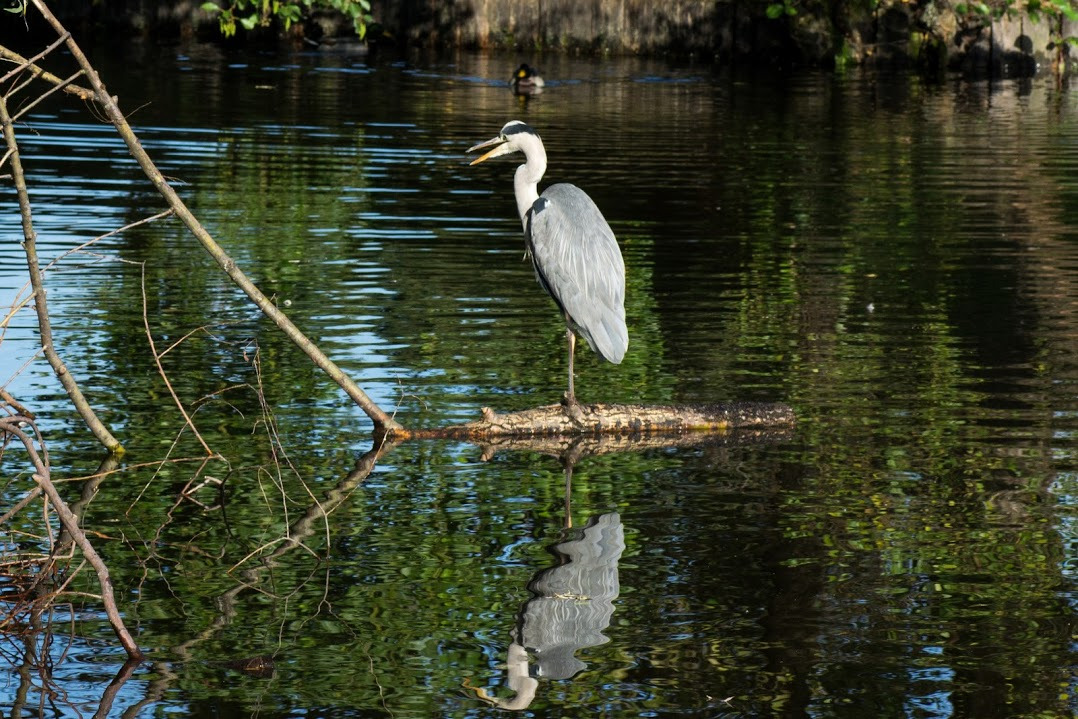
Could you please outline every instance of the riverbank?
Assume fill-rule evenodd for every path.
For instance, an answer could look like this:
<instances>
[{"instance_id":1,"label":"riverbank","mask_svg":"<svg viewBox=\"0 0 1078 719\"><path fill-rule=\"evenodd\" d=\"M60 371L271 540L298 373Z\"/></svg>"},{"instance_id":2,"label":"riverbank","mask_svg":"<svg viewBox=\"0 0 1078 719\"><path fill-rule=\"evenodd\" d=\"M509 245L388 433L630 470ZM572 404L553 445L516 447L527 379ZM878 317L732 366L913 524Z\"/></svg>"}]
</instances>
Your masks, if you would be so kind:
<instances>
[{"instance_id":1,"label":"riverbank","mask_svg":"<svg viewBox=\"0 0 1078 719\"><path fill-rule=\"evenodd\" d=\"M776 2L714 2L710 0L672 0L659 4L645 0L476 0L454 3L431 0L373 0L372 41L403 46L541 50L588 54L682 56L724 63L747 63L783 67L841 67L858 65L889 69L916 69L928 75L957 71L970 76L1015 77L1065 69L1070 62L1065 39L1078 34L1075 24L1057 17L1002 16L995 18L963 12L966 6L946 0L917 4L898 1L882 2L874 8L829 2L809 6L799 0ZM216 19L189 0L163 3L152 0L129 0L90 4L78 0L59 0L50 4L69 26L89 32L120 29L154 37L193 37L221 40ZM318 42L354 36L350 20L318 12L284 34L276 28L240 33L231 42L273 41Z\"/></svg>"}]
</instances>

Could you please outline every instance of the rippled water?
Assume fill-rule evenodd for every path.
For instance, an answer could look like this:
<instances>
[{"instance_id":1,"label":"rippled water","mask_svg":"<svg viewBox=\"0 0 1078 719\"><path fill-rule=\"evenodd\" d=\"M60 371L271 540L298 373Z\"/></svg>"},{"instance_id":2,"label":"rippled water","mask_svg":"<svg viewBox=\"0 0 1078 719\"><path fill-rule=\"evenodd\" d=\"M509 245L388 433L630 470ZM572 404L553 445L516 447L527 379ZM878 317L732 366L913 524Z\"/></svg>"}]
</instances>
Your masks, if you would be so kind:
<instances>
[{"instance_id":1,"label":"rippled water","mask_svg":"<svg viewBox=\"0 0 1078 719\"><path fill-rule=\"evenodd\" d=\"M370 421L244 300L172 218L140 226L68 256L73 247L163 208L119 139L75 100L33 113L19 129L42 255L60 261L47 277L58 348L129 452L114 475L67 485L70 498L94 496L84 520L112 567L122 607L149 659L107 697L124 658L92 598L75 594L52 615L52 635L18 622L7 627L0 697L29 715L187 716L491 716L511 707L538 716L1066 717L1075 714L1076 467L1078 323L1078 99L1049 82L926 86L908 78L743 75L635 59L537 58L549 86L534 99L515 98L504 84L518 57L355 58L343 53L239 57L201 48L134 48L122 62L102 56L100 69L156 161L211 232L315 341L406 426L438 426L474 418L483 405L506 411L557 401L566 384L563 324L524 260L509 160L469 168L464 150L517 118L541 131L550 157L547 182L573 181L594 197L619 237L628 270L629 355L616 368L580 352L576 390L583 400L655 403L745 400L789 402L800 418L796 430L768 437L717 436L684 446L595 454L567 467L540 451L498 451L460 443L412 442L386 450L370 472ZM0 343L3 386L38 414L57 477L83 477L97 471L100 454L39 359L32 313L16 313ZM0 301L10 305L25 277L14 195L1 195L9 241L0 246ZM148 353L142 291L149 326L170 382L218 458L204 463ZM36 510L9 521L8 552L39 550L48 531ZM21 454L4 453L7 503L26 491ZM97 591L86 571L71 587Z\"/></svg>"}]
</instances>

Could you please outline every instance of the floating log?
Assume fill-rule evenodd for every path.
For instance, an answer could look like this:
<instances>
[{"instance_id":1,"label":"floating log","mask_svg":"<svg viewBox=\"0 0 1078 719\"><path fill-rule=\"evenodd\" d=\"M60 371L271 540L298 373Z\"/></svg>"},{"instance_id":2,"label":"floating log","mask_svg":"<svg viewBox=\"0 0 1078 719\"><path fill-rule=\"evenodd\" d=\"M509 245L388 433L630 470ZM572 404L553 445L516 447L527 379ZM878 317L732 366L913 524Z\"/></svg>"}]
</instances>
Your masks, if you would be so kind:
<instances>
[{"instance_id":1,"label":"floating log","mask_svg":"<svg viewBox=\"0 0 1078 719\"><path fill-rule=\"evenodd\" d=\"M487 407L482 409L482 418L478 421L441 428L412 430L405 428L387 430L387 436L393 439L426 439L430 438L480 440L502 437L552 437L618 435L627 436L682 433L686 432L791 427L797 423L792 409L782 403L732 402L714 404L649 406L617 404L548 405L516 412L500 414Z\"/></svg>"}]
</instances>

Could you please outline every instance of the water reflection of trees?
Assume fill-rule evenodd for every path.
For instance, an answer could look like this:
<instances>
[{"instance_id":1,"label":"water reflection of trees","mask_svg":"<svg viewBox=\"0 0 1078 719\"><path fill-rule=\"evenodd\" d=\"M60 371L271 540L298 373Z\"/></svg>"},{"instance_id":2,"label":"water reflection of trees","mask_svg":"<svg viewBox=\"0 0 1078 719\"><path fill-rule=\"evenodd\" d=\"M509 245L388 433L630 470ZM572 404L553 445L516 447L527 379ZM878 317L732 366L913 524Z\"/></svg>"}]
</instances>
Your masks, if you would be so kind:
<instances>
[{"instance_id":1,"label":"water reflection of trees","mask_svg":"<svg viewBox=\"0 0 1078 719\"><path fill-rule=\"evenodd\" d=\"M1074 411L1058 389L1074 381L1073 169L1050 137L1028 132L1010 119L1025 99L1011 92L951 94L911 85L898 90L824 83L763 103L773 94L683 98L678 114L657 103L637 103L610 162L619 185L588 162L562 157L564 174L590 190L623 228L639 282L633 341L645 349L640 368L593 375L616 378L612 391L770 399L785 394L810 414L798 445L750 451L721 449L596 459L583 471L580 489L595 507L630 507L635 520L620 573L625 623L601 668L661 708L733 706L742 712L825 713L839 701L898 715L943 696L955 715L1063 712L1073 702L1059 698L1075 623L1059 568L1068 559L1050 486L1070 471ZM124 577L141 588L148 629L167 647L212 627L191 658L256 655L279 644L302 658L305 671L281 676L281 697L338 696L340 667L376 667L348 688L348 704L379 707L384 687L434 686L433 697L391 693L390 705L453 711L461 665L481 673L502 660L504 611L483 613L527 583L511 562L490 562L511 546L549 544L558 475L541 457L500 457L482 468L459 446L415 446L338 515L329 544L339 560L312 589L310 557L282 559L271 574L290 601L270 602L258 591L236 595L227 622L207 598L233 587L222 574L259 543L189 506L163 534L160 575ZM447 372L443 379L412 385L442 413L455 389L561 386L559 321L519 260L518 228L506 199L504 227L477 223L494 212L488 195L450 203L442 186L478 188L441 155L369 169L369 139L359 130L341 153L317 139L296 168L274 160L275 143L303 145L302 130L261 127L230 134L216 163L182 170L207 208L234 196L244 212L217 216L231 242L321 339L367 330L386 344L352 361L384 381L383 360L404 372ZM155 326L165 341L215 315L243 314L168 236L135 235L121 252L148 262ZM184 376L188 398L250 377L241 341L259 336L274 402L319 403L332 391L252 319L231 332L231 344L208 342L176 357L180 365L213 369ZM348 432L320 427L316 410L289 423L295 445L311 447L307 473L327 477L348 460ZM96 360L137 386L137 321L103 300L108 331ZM418 140L405 129L386 129L376 142L393 156L471 132L477 110L457 100L456 120ZM421 191L439 211L476 220L476 232L416 213L401 196L379 199L359 190L373 171L389 186ZM228 517L236 524L277 537L287 522L252 491L233 494ZM111 404L159 445L170 440L154 403L124 405L118 390ZM164 472L131 523L155 520L190 475ZM561 119L551 104L529 108L567 140L597 117ZM194 662L181 666L184 686L213 685L223 668ZM442 116L446 95L429 92L415 114L432 127ZM552 687L549 699L572 707L594 682ZM112 486L101 515L122 514L135 489ZM265 460L263 441L242 437L234 450L253 466ZM1048 96L1043 127L1067 129L1059 96ZM129 277L103 287L101 297L133 300L137 286ZM642 158L633 145L654 146L642 126L663 127L664 152ZM981 181L960 191L942 182L946 163ZM394 118L406 103L403 93L364 118ZM461 319L460 304L498 323L496 332ZM537 338L532 314L549 313L550 342ZM259 472L232 474L234 488L259 488ZM328 102L359 106L343 79ZM305 302L321 285L346 288L327 301ZM707 161L669 168L704 145ZM335 183L353 188L349 203L324 191ZM458 628L477 622L484 651ZM299 120L293 92L282 93L285 113ZM1024 153L993 140L1017 133ZM309 233L312 213L329 233ZM236 402L247 413L258 405L250 396Z\"/></svg>"},{"instance_id":2,"label":"water reflection of trees","mask_svg":"<svg viewBox=\"0 0 1078 719\"><path fill-rule=\"evenodd\" d=\"M1073 266L1075 256L1064 221L1071 182L1052 169L1059 154L1042 122L1018 123L1024 99L1012 90L983 97L972 115L949 95L899 83L885 88L823 85L764 110L752 102L732 107L723 126L729 148L715 185L723 189L716 204L727 208L716 243L686 243L676 266L704 264L717 246L736 263L729 273L737 319L726 326L730 351L714 356L689 352L681 370L708 376L708 384L722 386L742 377L783 376L797 405L815 409L821 422L805 427L807 471L776 497L775 529L787 539L760 560L776 569L763 614L765 671L791 711L807 711L826 697L855 697L865 691L895 714L943 696L959 715L975 715L1005 704L1031 711L1054 702L1045 688L1069 681L1051 661L1022 666L1033 656L1059 656L1075 623L1064 599L1053 592L1064 557L1049 489L1068 465L1052 458L1073 437L1069 405L1054 388L1069 379L1076 348L1073 332L1060 330L1078 298L1078 285L1056 268ZM864 632L894 637L907 651L908 696L897 692L886 681L845 675L847 667L874 658ZM693 336L663 305L689 303L684 285L659 285L661 317L670 336ZM1061 618L1058 631L1040 632L1019 606ZM791 154L787 163L761 164L759 142ZM947 185L958 163L972 181L958 188ZM1016 144L994 142L1003 132L1019 135ZM1040 114L1059 112L1049 105L1023 109ZM811 494L819 506L806 512L801 502ZM975 153L968 148L974 133L984 137ZM957 625L965 627L961 643L954 640Z\"/></svg>"}]
</instances>

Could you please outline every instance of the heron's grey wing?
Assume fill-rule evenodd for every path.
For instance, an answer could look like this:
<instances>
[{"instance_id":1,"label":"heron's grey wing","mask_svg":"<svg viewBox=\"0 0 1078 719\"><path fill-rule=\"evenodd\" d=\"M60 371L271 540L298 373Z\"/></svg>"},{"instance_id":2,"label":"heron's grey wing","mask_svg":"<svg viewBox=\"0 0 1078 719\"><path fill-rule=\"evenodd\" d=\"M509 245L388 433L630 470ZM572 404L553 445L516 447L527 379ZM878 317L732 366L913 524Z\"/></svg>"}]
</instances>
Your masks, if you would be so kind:
<instances>
[{"instance_id":1,"label":"heron's grey wing","mask_svg":"<svg viewBox=\"0 0 1078 719\"><path fill-rule=\"evenodd\" d=\"M569 184L556 184L548 188L534 204L529 214L526 238L539 281L568 316L573 327L601 357L613 363L620 363L627 349L628 337L624 311L625 273L623 260L614 234L595 203L581 189Z\"/></svg>"}]
</instances>

